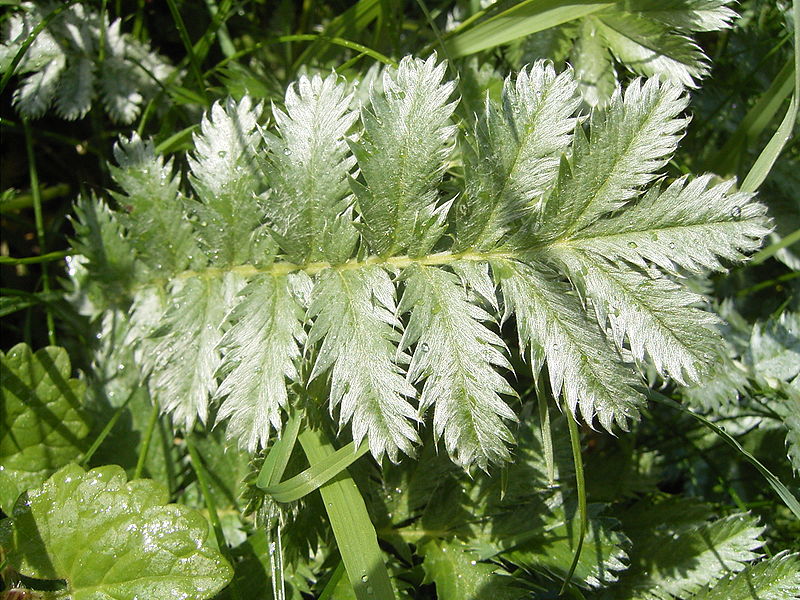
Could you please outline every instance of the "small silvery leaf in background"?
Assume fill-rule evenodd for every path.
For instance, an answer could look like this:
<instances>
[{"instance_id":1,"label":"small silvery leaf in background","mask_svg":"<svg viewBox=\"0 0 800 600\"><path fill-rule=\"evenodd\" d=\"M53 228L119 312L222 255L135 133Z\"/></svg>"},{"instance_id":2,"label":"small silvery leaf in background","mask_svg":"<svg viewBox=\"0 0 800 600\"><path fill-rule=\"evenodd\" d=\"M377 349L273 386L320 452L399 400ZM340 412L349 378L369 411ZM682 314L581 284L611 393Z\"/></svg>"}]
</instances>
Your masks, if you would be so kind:
<instances>
[{"instance_id":1,"label":"small silvery leaf in background","mask_svg":"<svg viewBox=\"0 0 800 600\"><path fill-rule=\"evenodd\" d=\"M159 91L159 83L171 74L172 68L163 58L129 35L122 33L119 18L109 25L107 18L80 3L75 3L60 14L39 33L24 55L16 70L16 75L23 75L13 95L13 102L19 113L26 118L42 117L52 105L59 116L67 120L83 118L91 109L93 100L99 96L106 111L113 121L128 125L138 117L146 100ZM23 2L6 23L0 53L0 71L7 71L13 59L36 26L60 5L55 2ZM102 44L105 58L99 60Z\"/></svg>"}]
</instances>

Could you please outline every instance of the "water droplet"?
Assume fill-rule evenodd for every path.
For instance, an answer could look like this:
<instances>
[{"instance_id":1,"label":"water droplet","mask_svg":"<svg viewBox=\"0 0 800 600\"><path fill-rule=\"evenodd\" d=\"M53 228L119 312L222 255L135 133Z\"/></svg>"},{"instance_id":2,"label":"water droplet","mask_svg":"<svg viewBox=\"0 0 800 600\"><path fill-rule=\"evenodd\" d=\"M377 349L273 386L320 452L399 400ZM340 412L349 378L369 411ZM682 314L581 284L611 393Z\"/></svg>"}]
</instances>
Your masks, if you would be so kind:
<instances>
[{"instance_id":1,"label":"water droplet","mask_svg":"<svg viewBox=\"0 0 800 600\"><path fill-rule=\"evenodd\" d=\"M218 156L221 158L225 158L227 154L227 151L222 150L218 152Z\"/></svg>"},{"instance_id":2,"label":"water droplet","mask_svg":"<svg viewBox=\"0 0 800 600\"><path fill-rule=\"evenodd\" d=\"M676 246L675 242L671 242L667 245L669 245L669 248L674 250L676 247Z\"/></svg>"},{"instance_id":3,"label":"water droplet","mask_svg":"<svg viewBox=\"0 0 800 600\"><path fill-rule=\"evenodd\" d=\"M420 348L423 353L429 351L429 344L427 343L423 343Z\"/></svg>"},{"instance_id":4,"label":"water droplet","mask_svg":"<svg viewBox=\"0 0 800 600\"><path fill-rule=\"evenodd\" d=\"M734 206L731 210L731 215L734 219L738 219L737 220L741 218L742 212L741 207L737 206Z\"/></svg>"},{"instance_id":5,"label":"water droplet","mask_svg":"<svg viewBox=\"0 0 800 600\"><path fill-rule=\"evenodd\" d=\"M361 581L365 583L367 582L369 578L368 577L365 573L361 578Z\"/></svg>"},{"instance_id":6,"label":"water droplet","mask_svg":"<svg viewBox=\"0 0 800 600\"><path fill-rule=\"evenodd\" d=\"M472 560L471 562L470 560L470 565L474 566L478 563L477 562L476 560Z\"/></svg>"},{"instance_id":7,"label":"water droplet","mask_svg":"<svg viewBox=\"0 0 800 600\"><path fill-rule=\"evenodd\" d=\"M637 242L631 241L627 243L628 247L632 249L636 249L638 246Z\"/></svg>"},{"instance_id":8,"label":"water droplet","mask_svg":"<svg viewBox=\"0 0 800 600\"><path fill-rule=\"evenodd\" d=\"M286 147L283 150L283 154L287 156L291 155L292 152L290 148Z\"/></svg>"}]
</instances>

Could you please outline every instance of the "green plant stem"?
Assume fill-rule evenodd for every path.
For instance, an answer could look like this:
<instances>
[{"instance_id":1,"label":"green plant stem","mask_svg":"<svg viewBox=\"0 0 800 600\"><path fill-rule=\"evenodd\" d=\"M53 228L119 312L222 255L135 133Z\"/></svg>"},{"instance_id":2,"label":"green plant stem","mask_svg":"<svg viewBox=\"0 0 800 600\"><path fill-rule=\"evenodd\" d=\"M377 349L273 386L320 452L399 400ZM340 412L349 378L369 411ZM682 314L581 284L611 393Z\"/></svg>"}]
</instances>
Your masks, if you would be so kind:
<instances>
[{"instance_id":1,"label":"green plant stem","mask_svg":"<svg viewBox=\"0 0 800 600\"><path fill-rule=\"evenodd\" d=\"M137 0L137 5L132 32L133 37L139 40L139 41L143 41L142 33L143 29L143 15L146 3L146 0Z\"/></svg>"},{"instance_id":2,"label":"green plant stem","mask_svg":"<svg viewBox=\"0 0 800 600\"><path fill-rule=\"evenodd\" d=\"M41 253L46 255L46 241L42 210L42 201L39 184L38 174L33 147L33 142L29 124L27 119L22 119L24 129L30 181L34 212L36 234ZM52 345L56 345L55 324L52 313L49 308L45 305L48 341ZM50 292L50 281L46 262L41 262L42 284L45 295Z\"/></svg>"},{"instance_id":3,"label":"green plant stem","mask_svg":"<svg viewBox=\"0 0 800 600\"><path fill-rule=\"evenodd\" d=\"M787 282L800 277L800 271L791 271L793 272L786 273L780 276L737 291L736 296L744 296Z\"/></svg>"},{"instance_id":4,"label":"green plant stem","mask_svg":"<svg viewBox=\"0 0 800 600\"><path fill-rule=\"evenodd\" d=\"M249 48L237 52L231 56L224 59L218 63L210 70L205 73L206 77L210 75L230 62L257 51L262 48L273 44L294 42L295 41L323 41L363 53L378 61L391 66L397 66L397 62L381 53L359 43L348 40L338 37L329 37L322 34L291 34L287 35L278 36L264 40L255 44Z\"/></svg>"},{"instance_id":5,"label":"green plant stem","mask_svg":"<svg viewBox=\"0 0 800 600\"><path fill-rule=\"evenodd\" d=\"M586 534L588 521L587 500L582 458L580 435L575 419L569 407L565 405L564 411L566 415L575 467L576 485L578 495L579 539L570 568L561 589L560 594L564 593L572 578L579 562Z\"/></svg>"},{"instance_id":6,"label":"green plant stem","mask_svg":"<svg viewBox=\"0 0 800 600\"><path fill-rule=\"evenodd\" d=\"M754 255L747 265L754 266L759 265L782 249L793 245L800 242L800 228L790 234L784 237L779 241L764 248Z\"/></svg>"},{"instance_id":7,"label":"green plant stem","mask_svg":"<svg viewBox=\"0 0 800 600\"><path fill-rule=\"evenodd\" d=\"M151 395L152 408L144 438L141 443L133 478L136 479L141 477L142 475L152 439L157 424L160 408L156 400Z\"/></svg>"},{"instance_id":8,"label":"green plant stem","mask_svg":"<svg viewBox=\"0 0 800 600\"><path fill-rule=\"evenodd\" d=\"M210 490L207 473L205 467L195 446L192 438L192 434L188 434L185 438L186 447L190 456L192 468L197 478L198 485L208 512L210 521L214 530L218 545L221 549L227 547L221 522L219 518L215 502Z\"/></svg>"},{"instance_id":9,"label":"green plant stem","mask_svg":"<svg viewBox=\"0 0 800 600\"><path fill-rule=\"evenodd\" d=\"M216 3L212 0L206 0L206 5L209 12L212 17L212 22L202 40L206 43L202 48L203 52L198 51L198 56L205 57L211 45L211 41L215 34L219 41L219 45L222 52L226 57L233 55L236 51L225 24L227 18L232 4L231 0L223 0L221 7L217 7Z\"/></svg>"},{"instance_id":10,"label":"green plant stem","mask_svg":"<svg viewBox=\"0 0 800 600\"><path fill-rule=\"evenodd\" d=\"M5 256L0 256L0 264L20 265L25 264L41 264L61 260L66 257L75 254L70 251L57 251L44 254L39 256L20 258ZM49 289L45 289L45 293L49 293Z\"/></svg>"},{"instance_id":11,"label":"green plant stem","mask_svg":"<svg viewBox=\"0 0 800 600\"><path fill-rule=\"evenodd\" d=\"M204 464L194 444L192 437L193 434L188 434L185 439L187 449L190 456L192 468L197 478L197 482L201 492L217 542L219 549L230 563L234 565L224 534L222 526L214 499L211 493L207 472ZM234 577L233 578L230 585L231 593L232 597L236 600L243 600Z\"/></svg>"},{"instance_id":12,"label":"green plant stem","mask_svg":"<svg viewBox=\"0 0 800 600\"><path fill-rule=\"evenodd\" d=\"M704 417L692 411L670 398L653 390L647 390L647 396L654 401L689 415L720 436L725 442L736 450L739 454L759 471L768 483L798 520L800 520L800 503L784 484L756 458L742 447L738 441L718 426Z\"/></svg>"},{"instance_id":13,"label":"green plant stem","mask_svg":"<svg viewBox=\"0 0 800 600\"><path fill-rule=\"evenodd\" d=\"M343 561L352 587L358 600L392 600L394 596L389 577L377 539L375 530L372 524L363 499L355 483L347 470L343 470L332 479L319 488L341 556ZM308 428L300 434L298 438L311 466L315 465L335 453L335 450L321 431Z\"/></svg>"},{"instance_id":14,"label":"green plant stem","mask_svg":"<svg viewBox=\"0 0 800 600\"><path fill-rule=\"evenodd\" d=\"M0 214L6 214L20 210L29 207L33 205L33 198L32 194L19 194L7 200L0 201ZM41 202L46 202L53 199L63 197L69 194L71 188L68 184L64 183L49 187L44 187L40 185L39 192Z\"/></svg>"},{"instance_id":15,"label":"green plant stem","mask_svg":"<svg viewBox=\"0 0 800 600\"><path fill-rule=\"evenodd\" d=\"M187 52L187 56L189 60L189 68L198 85L199 91L207 101L205 85L200 69L198 58L195 54L194 47L189 37L185 24L174 0L167 0L167 4L176 26L180 38Z\"/></svg>"},{"instance_id":16,"label":"green plant stem","mask_svg":"<svg viewBox=\"0 0 800 600\"><path fill-rule=\"evenodd\" d=\"M123 403L116 409L114 413L100 433L95 439L79 463L83 466L87 466L93 455L113 429L120 417L138 389L138 387L131 392Z\"/></svg>"}]
</instances>

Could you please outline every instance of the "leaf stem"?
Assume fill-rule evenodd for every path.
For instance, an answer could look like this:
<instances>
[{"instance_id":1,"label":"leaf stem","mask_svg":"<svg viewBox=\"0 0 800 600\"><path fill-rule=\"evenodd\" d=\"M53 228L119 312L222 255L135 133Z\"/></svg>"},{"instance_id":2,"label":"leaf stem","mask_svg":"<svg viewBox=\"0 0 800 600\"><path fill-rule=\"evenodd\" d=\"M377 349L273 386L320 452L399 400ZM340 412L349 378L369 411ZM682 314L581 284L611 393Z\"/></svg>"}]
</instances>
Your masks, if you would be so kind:
<instances>
[{"instance_id":1,"label":"leaf stem","mask_svg":"<svg viewBox=\"0 0 800 600\"><path fill-rule=\"evenodd\" d=\"M130 393L126 399L116 410L103 429L86 452L80 463L83 466L87 466L93 455L113 429L125 409L135 394L138 390L138 387Z\"/></svg>"},{"instance_id":2,"label":"leaf stem","mask_svg":"<svg viewBox=\"0 0 800 600\"><path fill-rule=\"evenodd\" d=\"M564 411L566 416L570 438L572 451L575 467L576 483L576 487L578 495L579 533L579 539L575 551L572 563L559 593L564 593L572 578L579 562L587 530L587 499L581 449L580 435L575 418L568 406L565 405Z\"/></svg>"},{"instance_id":3,"label":"leaf stem","mask_svg":"<svg viewBox=\"0 0 800 600\"><path fill-rule=\"evenodd\" d=\"M160 408L156 399L151 396L152 408L145 436L140 447L133 478L136 479L140 478L142 475L154 432L157 424Z\"/></svg>"},{"instance_id":4,"label":"leaf stem","mask_svg":"<svg viewBox=\"0 0 800 600\"><path fill-rule=\"evenodd\" d=\"M29 174L34 213L36 233L41 254L46 254L46 241L42 210L42 201L37 170L33 148L33 142L29 123L27 119L22 120L24 130L29 170ZM55 328L54 318L50 309L46 304L45 308L48 339L51 345L56 345ZM46 262L41 262L41 273L43 290L45 294L50 294L50 281Z\"/></svg>"},{"instance_id":5,"label":"leaf stem","mask_svg":"<svg viewBox=\"0 0 800 600\"><path fill-rule=\"evenodd\" d=\"M180 38L186 50L189 61L189 68L197 82L199 88L199 92L207 99L205 85L198 62L198 58L196 55L183 19L174 0L167 0L167 4L176 26Z\"/></svg>"},{"instance_id":6,"label":"leaf stem","mask_svg":"<svg viewBox=\"0 0 800 600\"><path fill-rule=\"evenodd\" d=\"M190 456L192 469L194 470L201 493L203 497L212 527L214 531L218 546L220 550L233 567L234 563L230 554L214 499L211 492L208 480L208 475L204 464L194 444L193 438L193 434L189 433L185 438L186 446ZM234 576L230 584L232 597L237 600L241 600L241 596Z\"/></svg>"}]
</instances>

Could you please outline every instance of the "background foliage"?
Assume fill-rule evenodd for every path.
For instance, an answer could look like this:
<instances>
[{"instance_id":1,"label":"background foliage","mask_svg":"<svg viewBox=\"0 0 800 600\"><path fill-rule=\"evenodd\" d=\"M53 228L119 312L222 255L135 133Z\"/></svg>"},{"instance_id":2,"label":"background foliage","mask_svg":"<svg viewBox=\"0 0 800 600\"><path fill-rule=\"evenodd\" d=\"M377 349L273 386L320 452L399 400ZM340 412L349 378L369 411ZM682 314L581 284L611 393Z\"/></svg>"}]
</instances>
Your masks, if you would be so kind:
<instances>
[{"instance_id":1,"label":"background foliage","mask_svg":"<svg viewBox=\"0 0 800 600\"><path fill-rule=\"evenodd\" d=\"M796 130L796 14L789 2L694 0L595 2L407 2L121 1L16 4L2 16L2 229L0 501L0 571L6 591L31 588L43 597L87 598L186 595L191 598L553 598L561 591L574 598L787 598L800 593L800 516L796 502L800 469L800 345L798 143L792 137L773 166L762 153L774 134ZM517 441L511 455L500 438L493 457L512 456L511 462L468 473L454 462L475 463L475 456L453 452L463 440L448 430L437 453L433 427L413 428L385 448L369 443L375 456L413 450L409 440L422 435L416 458L377 462L356 448L327 415L324 377L301 393L282 379L311 376L294 371L305 332L298 325L275 333L262 364L238 363L236 350L267 342L246 337L270 322L300 322L303 316L287 296L253 280L227 334L205 330L195 297L206 298L208 290L182 289L188 309L167 314L152 335L127 328L126 291L135 280L191 268L200 256L228 249L218 264L236 264L280 249L295 262L348 259L354 234L339 222L350 187L339 171L301 191L320 207L287 222L305 136L292 120L302 103L285 89L305 75L341 134L353 129L344 104L369 106L364 135L352 145L366 187L355 190L367 223L381 224L380 210L402 179L388 180L385 163L396 164L401 113L369 88L384 88L378 67L397 64L406 53L426 58L433 51L448 64L438 109L423 111L432 144L419 154L450 161L416 176L422 205L432 182L454 198L468 157L447 160L455 122L478 138L512 140L513 133L473 124L490 96L498 107L505 77L542 58L574 67L582 114L608 104L615 84L653 73L690 87L690 124L667 166L664 187L689 173L737 176L747 192L757 188L774 226L761 252L744 265L722 260L728 270L708 274L716 259L685 243L676 262L690 291L707 296L717 314L725 360L702 378L681 372L682 361L642 368L650 388L641 419L616 437L581 426L578 470L572 455L575 423L555 409L547 386L531 378L510 323L485 330L483 344L508 347L515 378L510 433ZM218 343L228 350L219 397L246 452L227 440L226 427L204 427L204 384L219 365L205 363ZM281 174L266 214L278 235L248 236L263 220L237 208L266 160ZM215 146L232 113L250 131L263 110L278 124L252 159L243 152L251 143ZM312 339L340 326L342 291L332 281L311 299ZM360 233L377 254L426 252L419 230L394 239L366 225ZM259 422L278 427L288 398L301 410L284 420L281 441L262 426L253 434L251 402L261 392L278 402ZM224 208L193 204L196 223L181 225L176 197L188 193L187 178L200 196L229 198ZM559 264L581 290L600 272L561 254ZM139 336L157 367L146 386L130 350ZM322 165L351 161L343 141L319 144ZM391 338L393 306L373 301L373 326ZM405 378L387 377L379 393L404 394ZM473 247L498 241L490 233L460 232ZM506 161L478 147L472 168ZM375 273L356 282L377 291L393 284ZM194 366L197 378L170 377L169 365ZM93 260L92 280L76 291L86 266L73 253ZM199 360L188 363L173 350L190 342ZM328 365L352 354L345 346L328 348ZM432 346L438 336L426 341L408 327L406 343ZM432 348L436 365L452 359L448 347ZM133 572L144 569L164 578L131 582ZM246 377L258 369L276 376L259 384ZM142 295L134 308L145 315L155 298ZM454 384L429 378L429 384L441 396ZM226 170L243 175L220 184L212 175ZM347 412L349 386L338 391L341 415ZM476 294L493 284L472 273ZM432 367L420 360L410 366L425 378ZM353 85L339 93L331 70ZM118 310L92 310L99 297ZM314 254L318 237L328 256ZM147 248L170 249L148 258ZM402 285L414 291L414 273ZM363 388L355 372L348 385Z\"/></svg>"}]
</instances>

